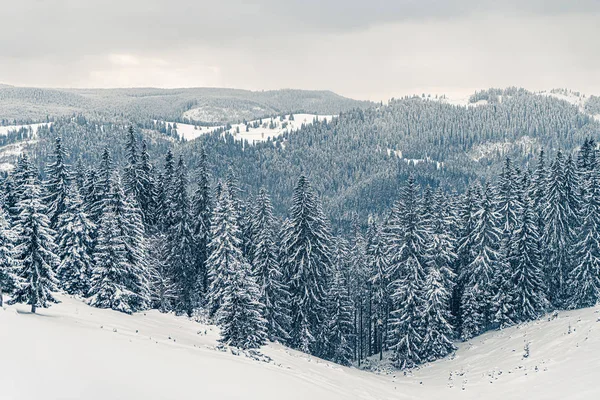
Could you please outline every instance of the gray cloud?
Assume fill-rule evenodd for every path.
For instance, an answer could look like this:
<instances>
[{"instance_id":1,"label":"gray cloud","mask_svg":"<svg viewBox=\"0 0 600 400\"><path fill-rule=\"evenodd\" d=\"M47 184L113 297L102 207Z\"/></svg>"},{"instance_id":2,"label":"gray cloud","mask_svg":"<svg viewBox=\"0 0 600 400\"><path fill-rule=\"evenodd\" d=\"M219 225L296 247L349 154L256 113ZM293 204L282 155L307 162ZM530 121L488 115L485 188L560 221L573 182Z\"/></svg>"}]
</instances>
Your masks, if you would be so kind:
<instances>
[{"instance_id":1,"label":"gray cloud","mask_svg":"<svg viewBox=\"0 0 600 400\"><path fill-rule=\"evenodd\" d=\"M517 84L530 87L569 86L585 92L600 91L600 56L594 44L600 33L600 2L596 0L567 1L555 0L368 0L258 0L251 3L243 0L197 1L189 0L21 0L4 8L0 30L0 81L23 85L58 86L234 86L254 89L288 87L332 89L347 95L380 98L421 90L426 91Z\"/></svg>"}]
</instances>

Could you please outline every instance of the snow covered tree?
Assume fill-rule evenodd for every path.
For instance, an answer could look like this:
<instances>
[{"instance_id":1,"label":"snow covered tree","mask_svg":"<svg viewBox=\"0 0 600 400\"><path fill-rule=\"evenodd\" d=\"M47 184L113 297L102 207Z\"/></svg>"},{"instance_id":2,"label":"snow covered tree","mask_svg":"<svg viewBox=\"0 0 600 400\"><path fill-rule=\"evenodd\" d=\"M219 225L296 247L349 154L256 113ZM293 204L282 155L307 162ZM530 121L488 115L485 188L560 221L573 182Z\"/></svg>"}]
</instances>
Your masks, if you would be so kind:
<instances>
[{"instance_id":1,"label":"snow covered tree","mask_svg":"<svg viewBox=\"0 0 600 400\"><path fill-rule=\"evenodd\" d=\"M8 216L0 203L0 309L3 305L3 293L12 293L18 286L21 283L16 273L17 271L14 256L15 256L14 249L15 235L10 225Z\"/></svg>"},{"instance_id":2,"label":"snow covered tree","mask_svg":"<svg viewBox=\"0 0 600 400\"><path fill-rule=\"evenodd\" d=\"M388 288L388 261L384 242L381 235L381 229L372 222L371 226L372 234L368 243L367 253L369 268L371 275L370 282L372 287L373 297L373 312L372 316L374 328L374 350L379 352L381 361L387 341L388 322L390 303L390 298Z\"/></svg>"},{"instance_id":3,"label":"snow covered tree","mask_svg":"<svg viewBox=\"0 0 600 400\"><path fill-rule=\"evenodd\" d=\"M211 229L211 241L209 245L210 255L207 262L209 286L208 295L208 302L209 312L212 316L219 310L224 300L224 294L229 284L232 275L239 266L245 262L241 249L241 243L237 213L231 201L226 185L223 185L223 189L220 194L214 211Z\"/></svg>"},{"instance_id":4,"label":"snow covered tree","mask_svg":"<svg viewBox=\"0 0 600 400\"><path fill-rule=\"evenodd\" d=\"M561 152L558 152L555 160L552 164L545 191L546 195L545 200L543 241L545 249L544 265L549 298L553 306L562 306L565 299L566 281L572 265L572 247L574 239L574 221L575 211L572 207L569 193L572 189L567 188L566 170L564 158Z\"/></svg>"},{"instance_id":5,"label":"snow covered tree","mask_svg":"<svg viewBox=\"0 0 600 400\"><path fill-rule=\"evenodd\" d=\"M135 305L139 303L138 295L132 289L131 276L133 272L126 258L125 244L119 228L116 215L112 210L108 210L101 215L97 241L94 252L94 266L92 272L92 284L90 292L90 305L100 308L108 308L130 314L137 311Z\"/></svg>"},{"instance_id":6,"label":"snow covered tree","mask_svg":"<svg viewBox=\"0 0 600 400\"><path fill-rule=\"evenodd\" d=\"M327 300L328 308L328 315L326 333L327 350L325 356L330 360L343 365L350 365L353 357L352 344L352 339L354 328L352 312L353 306L349 294L349 286L346 278L338 265L335 270L332 282L329 291Z\"/></svg>"},{"instance_id":7,"label":"snow covered tree","mask_svg":"<svg viewBox=\"0 0 600 400\"><path fill-rule=\"evenodd\" d=\"M253 247L254 251L253 258L253 272L259 287L260 295L260 300L264 307L264 316L267 324L269 339L283 342L289 339L288 333L290 321L288 304L289 300L289 292L283 280L283 274L278 259L278 252L275 240L275 222L271 202L266 190L261 189L256 199L256 206L251 219L251 228L255 242Z\"/></svg>"},{"instance_id":8,"label":"snow covered tree","mask_svg":"<svg viewBox=\"0 0 600 400\"><path fill-rule=\"evenodd\" d=\"M59 217L57 228L57 235L58 253L61 260L56 273L61 286L68 294L86 296L89 291L93 261L91 257L93 249L92 233L97 229L84 211L81 197L76 188L71 188L65 202L65 209Z\"/></svg>"},{"instance_id":9,"label":"snow covered tree","mask_svg":"<svg viewBox=\"0 0 600 400\"><path fill-rule=\"evenodd\" d=\"M331 236L328 224L324 216L319 202L312 189L308 180L305 176L301 176L294 191L288 224L285 231L282 246L283 264L289 283L291 314L290 344L294 347L306 352L317 354L322 350L322 343L317 343L317 339L323 330L326 316L326 299L332 265L332 249Z\"/></svg>"},{"instance_id":10,"label":"snow covered tree","mask_svg":"<svg viewBox=\"0 0 600 400\"><path fill-rule=\"evenodd\" d=\"M451 323L450 302L452 294L447 285L446 279L437 265L432 264L429 269L425 284L424 297L425 302L424 313L424 327L423 342L421 352L423 360L433 361L446 356L455 349L452 341L454 337L454 331Z\"/></svg>"},{"instance_id":11,"label":"snow covered tree","mask_svg":"<svg viewBox=\"0 0 600 400\"><path fill-rule=\"evenodd\" d=\"M44 185L46 195L44 200L48 206L48 213L50 220L50 227L56 231L60 216L66 211L67 205L66 205L71 179L66 163L66 154L62 144L61 136L55 139L55 147L53 156L54 160L47 166L46 171L47 179Z\"/></svg>"},{"instance_id":12,"label":"snow covered tree","mask_svg":"<svg viewBox=\"0 0 600 400\"><path fill-rule=\"evenodd\" d=\"M192 216L194 223L195 264L198 277L197 287L201 292L206 293L208 288L208 276L206 264L209 254L208 248L210 237L212 202L208 168L205 150L201 148L200 163L198 167L198 178L197 187L192 200Z\"/></svg>"},{"instance_id":13,"label":"snow covered tree","mask_svg":"<svg viewBox=\"0 0 600 400\"><path fill-rule=\"evenodd\" d=\"M20 212L15 225L16 238L15 249L15 259L19 264L18 274L22 282L14 293L10 303L26 303L31 305L31 312L35 314L37 307L47 308L50 303L56 302L52 292L58 290L57 281L54 271L59 262L54 239L55 232L49 226L50 222L47 215L47 207L41 202L40 188L34 177L30 177L25 184L22 200L16 205Z\"/></svg>"},{"instance_id":14,"label":"snow covered tree","mask_svg":"<svg viewBox=\"0 0 600 400\"><path fill-rule=\"evenodd\" d=\"M170 231L172 213L171 206L171 201L173 194L173 182L175 171L174 161L172 152L168 149L165 159L164 169L157 190L157 210L160 217L160 224L164 232Z\"/></svg>"},{"instance_id":15,"label":"snow covered tree","mask_svg":"<svg viewBox=\"0 0 600 400\"><path fill-rule=\"evenodd\" d=\"M182 157L180 157L175 172L171 202L171 219L168 237L170 250L169 261L175 283L179 292L177 306L178 311L187 313L190 317L194 309L198 304L198 274L195 261L195 244L188 196L187 192L188 188L187 171Z\"/></svg>"},{"instance_id":16,"label":"snow covered tree","mask_svg":"<svg viewBox=\"0 0 600 400\"><path fill-rule=\"evenodd\" d=\"M172 310L178 299L178 291L171 275L171 269L167 262L169 255L169 248L167 239L165 235L159 233L149 241L148 263L150 282L150 291L152 307L157 309L161 312L168 312Z\"/></svg>"},{"instance_id":17,"label":"snow covered tree","mask_svg":"<svg viewBox=\"0 0 600 400\"><path fill-rule=\"evenodd\" d=\"M511 241L511 248L509 254L509 261L512 271L512 275L508 281L511 294L514 302L516 322L528 321L539 318L549 306L546 295L546 288L544 282L544 277L538 245L539 244L538 227L532 201L527 195L523 201L523 208L521 212L516 230Z\"/></svg>"},{"instance_id":18,"label":"snow covered tree","mask_svg":"<svg viewBox=\"0 0 600 400\"><path fill-rule=\"evenodd\" d=\"M387 237L390 257L390 265L389 272L390 280L389 287L392 301L391 324L393 332L390 338L394 352L394 362L400 368L411 368L422 361L423 319L424 300L423 295L428 259L429 255L427 246L430 241L431 235L420 216L420 212L418 204L418 189L412 174L401 192L401 197L398 203L394 206L390 220L390 230Z\"/></svg>"},{"instance_id":19,"label":"snow covered tree","mask_svg":"<svg viewBox=\"0 0 600 400\"><path fill-rule=\"evenodd\" d=\"M462 308L461 312L462 322L462 339L468 339L488 329L493 319L494 306L493 301L496 291L494 285L494 276L501 270L500 263L501 262L499 248L501 233L499 227L499 216L493 201L493 194L491 188L486 185L473 217L474 225L467 240L470 245L470 263L462 269L460 279L464 284L462 298Z\"/></svg>"},{"instance_id":20,"label":"snow covered tree","mask_svg":"<svg viewBox=\"0 0 600 400\"><path fill-rule=\"evenodd\" d=\"M154 168L150 161L150 157L148 153L147 142L143 139L138 164L139 181L141 185L137 199L142 215L144 223L149 226L153 226L156 224L157 214L156 216L157 208L157 191L154 173Z\"/></svg>"},{"instance_id":21,"label":"snow covered tree","mask_svg":"<svg viewBox=\"0 0 600 400\"><path fill-rule=\"evenodd\" d=\"M217 313L217 323L221 329L221 342L227 345L245 349L257 348L265 343L267 335L266 321L262 315L262 305L259 300L260 294L250 266L247 262L243 261L233 265L227 285L223 288L222 297L222 302Z\"/></svg>"},{"instance_id":22,"label":"snow covered tree","mask_svg":"<svg viewBox=\"0 0 600 400\"><path fill-rule=\"evenodd\" d=\"M596 305L600 299L600 178L597 166L591 175L586 191L588 198L583 211L583 225L576 239L575 252L575 266L570 272L568 278L569 298L565 305L569 308L591 307Z\"/></svg>"}]
</instances>

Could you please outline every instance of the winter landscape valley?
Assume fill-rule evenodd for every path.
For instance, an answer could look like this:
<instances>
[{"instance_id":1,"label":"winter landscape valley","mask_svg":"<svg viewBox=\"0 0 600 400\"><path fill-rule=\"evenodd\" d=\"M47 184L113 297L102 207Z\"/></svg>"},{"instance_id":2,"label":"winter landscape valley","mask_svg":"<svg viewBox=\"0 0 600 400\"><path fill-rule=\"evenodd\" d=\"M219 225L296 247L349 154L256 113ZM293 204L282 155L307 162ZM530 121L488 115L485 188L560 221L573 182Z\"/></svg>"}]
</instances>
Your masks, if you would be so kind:
<instances>
[{"instance_id":1,"label":"winter landscape valley","mask_svg":"<svg viewBox=\"0 0 600 400\"><path fill-rule=\"evenodd\" d=\"M600 59L595 41L600 35L599 1L343 0L251 0L87 0L83 2L22 0L0 6L3 19L0 29L0 400L64 400L307 399L320 400L465 399L584 400L600 398L600 122Z\"/></svg>"}]
</instances>

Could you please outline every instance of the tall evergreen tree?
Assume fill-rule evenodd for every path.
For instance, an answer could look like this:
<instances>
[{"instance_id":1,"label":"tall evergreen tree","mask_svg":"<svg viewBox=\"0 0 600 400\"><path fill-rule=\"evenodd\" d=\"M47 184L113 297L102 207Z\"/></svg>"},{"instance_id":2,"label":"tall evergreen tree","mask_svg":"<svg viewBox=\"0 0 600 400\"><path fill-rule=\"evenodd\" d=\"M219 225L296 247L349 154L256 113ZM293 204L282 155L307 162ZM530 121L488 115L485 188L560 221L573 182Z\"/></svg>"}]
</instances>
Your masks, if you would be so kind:
<instances>
[{"instance_id":1,"label":"tall evergreen tree","mask_svg":"<svg viewBox=\"0 0 600 400\"><path fill-rule=\"evenodd\" d=\"M198 290L206 294L208 287L208 276L206 263L209 256L209 252L208 248L210 237L212 202L208 168L205 151L202 147L201 151L200 162L198 169L198 184L192 200L192 217L195 222L194 227L195 261L195 266L198 278Z\"/></svg>"},{"instance_id":2,"label":"tall evergreen tree","mask_svg":"<svg viewBox=\"0 0 600 400\"><path fill-rule=\"evenodd\" d=\"M221 329L221 337L220 341L227 345L238 347L244 349L258 348L265 343L267 335L266 321L262 315L262 305L259 301L260 293L249 264L243 260L240 264L233 263L231 274L222 294L222 303L217 313L217 322Z\"/></svg>"},{"instance_id":3,"label":"tall evergreen tree","mask_svg":"<svg viewBox=\"0 0 600 400\"><path fill-rule=\"evenodd\" d=\"M253 271L257 281L260 293L260 300L264 307L264 316L267 323L268 336L272 340L285 341L289 339L288 331L290 322L289 317L289 293L286 285L283 280L283 275L278 258L278 253L276 245L275 224L271 202L266 190L261 189L256 199L256 206L251 221L251 228L255 242L253 247L254 251L253 258Z\"/></svg>"},{"instance_id":4,"label":"tall evergreen tree","mask_svg":"<svg viewBox=\"0 0 600 400\"><path fill-rule=\"evenodd\" d=\"M210 314L215 315L222 305L224 300L225 291L229 285L229 282L236 268L245 263L241 249L241 242L237 214L229 196L226 185L224 185L219 197L214 211L211 229L211 241L209 245L210 255L207 262L209 286L208 295L208 305Z\"/></svg>"},{"instance_id":5,"label":"tall evergreen tree","mask_svg":"<svg viewBox=\"0 0 600 400\"><path fill-rule=\"evenodd\" d=\"M53 162L48 165L46 169L47 180L44 185L46 194L45 201L48 206L48 213L50 220L50 227L56 231L60 217L67 210L67 199L70 186L71 177L66 164L66 153L63 147L61 137L55 138L55 145L53 157Z\"/></svg>"},{"instance_id":6,"label":"tall evergreen tree","mask_svg":"<svg viewBox=\"0 0 600 400\"><path fill-rule=\"evenodd\" d=\"M61 286L68 294L86 296L89 291L93 261L91 257L93 248L92 234L96 227L89 219L83 209L83 204L77 188L71 188L65 202L66 208L59 218L57 232L58 253L61 260L57 270L57 275Z\"/></svg>"},{"instance_id":7,"label":"tall evergreen tree","mask_svg":"<svg viewBox=\"0 0 600 400\"><path fill-rule=\"evenodd\" d=\"M331 236L328 224L323 214L320 203L313 191L308 180L305 176L301 176L294 191L290 213L290 217L284 237L282 246L283 258L283 265L289 278L291 314L290 344L294 347L306 352L317 354L323 350L322 343L317 343L317 338L321 335L326 316L326 299L332 265L332 249Z\"/></svg>"},{"instance_id":8,"label":"tall evergreen tree","mask_svg":"<svg viewBox=\"0 0 600 400\"><path fill-rule=\"evenodd\" d=\"M58 289L54 271L59 262L54 239L55 232L49 226L50 221L47 215L47 209L41 200L40 188L34 177L30 177L25 184L22 200L16 205L20 212L15 225L16 235L15 258L19 264L18 276L23 280L13 295L10 303L26 303L31 305L31 312L35 314L37 307L45 308L56 301L52 293Z\"/></svg>"},{"instance_id":9,"label":"tall evergreen tree","mask_svg":"<svg viewBox=\"0 0 600 400\"><path fill-rule=\"evenodd\" d=\"M182 157L180 156L174 178L171 202L172 218L170 225L169 238L170 251L169 262L173 272L174 281L179 291L177 309L182 312L186 312L190 317L199 300L197 291L198 275L195 262L195 246L188 194L188 185L187 170Z\"/></svg>"},{"instance_id":10,"label":"tall evergreen tree","mask_svg":"<svg viewBox=\"0 0 600 400\"><path fill-rule=\"evenodd\" d=\"M17 272L15 258L14 245L16 238L12 229L11 228L8 215L0 204L0 309L3 305L3 293L12 293L19 285L21 283L16 273Z\"/></svg>"},{"instance_id":11,"label":"tall evergreen tree","mask_svg":"<svg viewBox=\"0 0 600 400\"><path fill-rule=\"evenodd\" d=\"M338 265L335 270L332 282L329 290L327 302L328 306L328 315L326 331L327 350L326 354L327 358L339 364L346 365L350 365L352 360L352 338L354 331L354 327L352 313L353 306L349 294L349 286L346 278Z\"/></svg>"}]
</instances>

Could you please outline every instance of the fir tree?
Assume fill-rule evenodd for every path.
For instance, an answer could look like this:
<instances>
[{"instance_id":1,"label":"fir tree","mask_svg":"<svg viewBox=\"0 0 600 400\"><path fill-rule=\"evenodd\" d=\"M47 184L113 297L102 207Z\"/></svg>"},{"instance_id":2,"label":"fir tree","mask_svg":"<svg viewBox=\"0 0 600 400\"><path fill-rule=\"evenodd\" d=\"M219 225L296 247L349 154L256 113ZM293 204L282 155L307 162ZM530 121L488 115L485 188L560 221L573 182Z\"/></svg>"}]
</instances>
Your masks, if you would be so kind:
<instances>
[{"instance_id":1,"label":"fir tree","mask_svg":"<svg viewBox=\"0 0 600 400\"><path fill-rule=\"evenodd\" d=\"M326 299L332 264L331 235L320 205L306 177L301 176L294 191L290 213L289 223L285 232L282 246L284 267L289 278L289 283L291 314L290 344L294 347L306 352L317 354L322 350L323 343L317 343L317 339L321 334L326 316Z\"/></svg>"},{"instance_id":2,"label":"fir tree","mask_svg":"<svg viewBox=\"0 0 600 400\"><path fill-rule=\"evenodd\" d=\"M464 284L462 298L462 339L468 339L488 329L493 319L494 306L493 301L496 291L494 284L494 277L501 268L501 262L499 248L501 233L498 227L499 216L493 203L492 190L486 186L481 199L474 214L474 225L467 240L470 245L470 263L461 270L461 280Z\"/></svg>"},{"instance_id":3,"label":"fir tree","mask_svg":"<svg viewBox=\"0 0 600 400\"><path fill-rule=\"evenodd\" d=\"M222 302L217 313L217 323L221 329L221 342L227 345L247 349L257 348L265 343L267 334L266 321L262 315L262 305L259 301L259 290L251 271L250 266L246 261L231 264L232 269L227 284L222 291Z\"/></svg>"},{"instance_id":4,"label":"fir tree","mask_svg":"<svg viewBox=\"0 0 600 400\"><path fill-rule=\"evenodd\" d=\"M205 151L202 147L201 152L199 169L197 187L192 200L192 217L195 222L194 229L195 253L195 265L198 277L197 285L200 292L206 293L208 286L208 276L206 263L209 256L208 246L210 238L211 216L212 199L211 198L208 168Z\"/></svg>"},{"instance_id":5,"label":"fir tree","mask_svg":"<svg viewBox=\"0 0 600 400\"><path fill-rule=\"evenodd\" d=\"M171 274L171 269L167 262L169 255L169 248L166 236L162 234L158 234L150 240L148 253L149 261L150 291L152 307L164 313L172 310L178 299L178 292L177 287L173 281Z\"/></svg>"},{"instance_id":6,"label":"fir tree","mask_svg":"<svg viewBox=\"0 0 600 400\"><path fill-rule=\"evenodd\" d=\"M346 365L350 365L352 360L352 339L354 328L352 313L352 303L349 294L349 288L348 283L338 265L335 272L328 295L328 319L326 331L326 337L328 349L326 354L327 358L339 364Z\"/></svg>"},{"instance_id":7,"label":"fir tree","mask_svg":"<svg viewBox=\"0 0 600 400\"><path fill-rule=\"evenodd\" d=\"M211 241L209 245L210 255L207 263L209 283L208 300L209 314L214 315L219 310L224 300L225 291L233 274L238 267L245 262L241 249L241 243L237 215L227 191L225 184L218 199L214 212L211 229Z\"/></svg>"},{"instance_id":8,"label":"fir tree","mask_svg":"<svg viewBox=\"0 0 600 400\"><path fill-rule=\"evenodd\" d=\"M56 230L61 215L66 211L67 205L66 206L70 183L70 176L67 165L65 164L66 158L66 154L62 144L62 139L58 136L55 140L55 147L53 157L53 162L47 166L46 170L47 180L45 183L45 190L46 194L45 201L48 206L48 213L50 220L50 227Z\"/></svg>"},{"instance_id":9,"label":"fir tree","mask_svg":"<svg viewBox=\"0 0 600 400\"><path fill-rule=\"evenodd\" d=\"M93 249L92 234L96 227L89 219L84 211L80 195L75 188L71 188L65 203L66 208L59 218L57 235L58 249L61 261L57 273L61 287L68 293L74 295L86 296L89 291L93 261L91 257Z\"/></svg>"},{"instance_id":10,"label":"fir tree","mask_svg":"<svg viewBox=\"0 0 600 400\"><path fill-rule=\"evenodd\" d=\"M41 201L39 184L31 176L24 186L23 199L16 205L20 212L15 225L15 231L17 235L15 250L15 258L19 265L18 274L22 281L11 299L11 303L26 303L31 305L31 312L35 314L37 307L45 308L56 301L52 293L58 289L54 270L59 262L54 241L54 231L49 228L49 220L47 216L47 209Z\"/></svg>"},{"instance_id":11,"label":"fir tree","mask_svg":"<svg viewBox=\"0 0 600 400\"><path fill-rule=\"evenodd\" d=\"M536 215L531 201L527 195L523 202L523 207L516 230L513 236L509 260L512 270L512 275L509 281L515 308L515 315L518 322L533 320L539 318L549 305L546 296L546 290L538 245L539 241L538 228L536 221Z\"/></svg>"},{"instance_id":12,"label":"fir tree","mask_svg":"<svg viewBox=\"0 0 600 400\"><path fill-rule=\"evenodd\" d=\"M173 274L174 280L179 292L177 308L182 312L186 312L190 317L198 302L198 295L197 291L198 273L195 262L194 247L194 239L187 188L188 184L186 167L181 156L178 163L174 178L171 202L172 217L169 235L169 244L170 248L169 261Z\"/></svg>"},{"instance_id":13,"label":"fir tree","mask_svg":"<svg viewBox=\"0 0 600 400\"><path fill-rule=\"evenodd\" d=\"M589 184L586 190L588 197L583 214L583 224L577 238L575 249L575 259L577 262L568 277L569 297L565 307L573 309L583 307L590 307L596 305L600 299L600 186L600 178L597 166L590 179Z\"/></svg>"},{"instance_id":14,"label":"fir tree","mask_svg":"<svg viewBox=\"0 0 600 400\"><path fill-rule=\"evenodd\" d=\"M3 305L3 293L7 293L9 294L19 286L21 282L16 273L17 272L15 259L14 246L16 238L14 233L10 225L8 216L0 203L0 309Z\"/></svg>"},{"instance_id":15,"label":"fir tree","mask_svg":"<svg viewBox=\"0 0 600 400\"><path fill-rule=\"evenodd\" d=\"M288 331L290 322L288 305L289 299L289 293L283 279L283 274L278 259L278 253L275 240L275 220L273 216L273 211L269 196L264 189L261 189L257 197L255 211L252 215L251 226L254 239L253 270L260 292L260 300L264 307L264 316L267 323L267 331L271 340L284 341L289 339Z\"/></svg>"}]
</instances>

